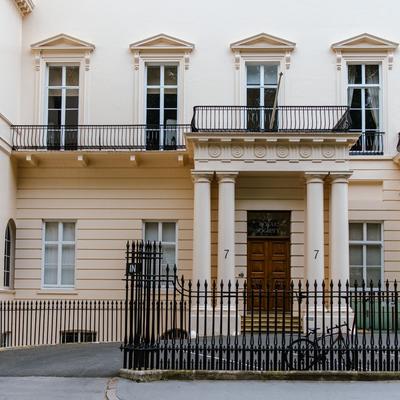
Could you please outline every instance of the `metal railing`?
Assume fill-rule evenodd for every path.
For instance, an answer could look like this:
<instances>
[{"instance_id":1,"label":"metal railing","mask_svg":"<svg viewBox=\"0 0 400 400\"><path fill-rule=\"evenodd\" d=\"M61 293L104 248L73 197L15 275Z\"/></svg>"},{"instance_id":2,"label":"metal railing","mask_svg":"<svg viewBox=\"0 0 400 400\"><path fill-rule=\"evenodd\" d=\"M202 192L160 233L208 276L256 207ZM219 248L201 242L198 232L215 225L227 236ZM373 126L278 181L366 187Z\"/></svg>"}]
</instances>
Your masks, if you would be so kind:
<instances>
[{"instance_id":1,"label":"metal railing","mask_svg":"<svg viewBox=\"0 0 400 400\"><path fill-rule=\"evenodd\" d=\"M384 132L371 131L369 132L364 132L360 133L360 136L358 140L352 147L350 150L350 155L384 155Z\"/></svg>"},{"instance_id":2,"label":"metal railing","mask_svg":"<svg viewBox=\"0 0 400 400\"><path fill-rule=\"evenodd\" d=\"M98 125L57 126L43 125L11 125L12 137L12 146L14 150L127 150L135 151L143 150L177 150L185 148L185 143L184 132L190 131L190 125Z\"/></svg>"},{"instance_id":3,"label":"metal railing","mask_svg":"<svg viewBox=\"0 0 400 400\"><path fill-rule=\"evenodd\" d=\"M400 371L399 344L399 295L397 283L351 285L338 283L281 283L273 287L255 282L194 282L177 276L176 268L168 269L161 275L161 248L157 243L128 243L127 252L126 283L127 321L123 348L124 354L123 368L132 369L247 370L323 370Z\"/></svg>"},{"instance_id":4,"label":"metal railing","mask_svg":"<svg viewBox=\"0 0 400 400\"><path fill-rule=\"evenodd\" d=\"M352 125L348 106L280 106L275 109L267 107L225 106L195 106L191 124L193 132L225 132L229 131L240 132L341 132L348 131Z\"/></svg>"},{"instance_id":5,"label":"metal railing","mask_svg":"<svg viewBox=\"0 0 400 400\"><path fill-rule=\"evenodd\" d=\"M0 301L0 347L13 347L43 345L57 344L71 342L122 342L125 325L125 302L120 300L10 300L8 301Z\"/></svg>"}]
</instances>

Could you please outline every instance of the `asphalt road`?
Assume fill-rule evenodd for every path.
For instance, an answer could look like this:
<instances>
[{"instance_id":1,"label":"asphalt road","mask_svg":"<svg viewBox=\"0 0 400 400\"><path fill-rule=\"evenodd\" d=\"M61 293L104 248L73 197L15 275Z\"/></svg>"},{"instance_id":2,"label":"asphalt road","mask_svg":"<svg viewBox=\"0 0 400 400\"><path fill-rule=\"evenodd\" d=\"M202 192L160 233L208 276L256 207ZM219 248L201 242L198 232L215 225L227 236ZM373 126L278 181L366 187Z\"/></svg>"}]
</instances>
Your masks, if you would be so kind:
<instances>
[{"instance_id":1,"label":"asphalt road","mask_svg":"<svg viewBox=\"0 0 400 400\"><path fill-rule=\"evenodd\" d=\"M0 377L24 377L35 376L58 377L111 377L118 376L119 370L122 366L122 353L119 349L119 344L114 343L110 344L68 344L21 349L17 349L0 351Z\"/></svg>"}]
</instances>

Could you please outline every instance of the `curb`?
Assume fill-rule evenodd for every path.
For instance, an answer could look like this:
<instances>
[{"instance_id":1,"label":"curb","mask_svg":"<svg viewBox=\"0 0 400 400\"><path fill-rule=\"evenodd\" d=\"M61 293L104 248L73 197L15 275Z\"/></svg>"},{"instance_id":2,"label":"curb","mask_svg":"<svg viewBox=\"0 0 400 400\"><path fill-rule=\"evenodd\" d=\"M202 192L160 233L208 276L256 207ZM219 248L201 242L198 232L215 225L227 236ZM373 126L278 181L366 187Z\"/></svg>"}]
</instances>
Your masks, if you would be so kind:
<instances>
[{"instance_id":1,"label":"curb","mask_svg":"<svg viewBox=\"0 0 400 400\"><path fill-rule=\"evenodd\" d=\"M257 380L261 381L278 380L293 380L316 381L381 381L400 380L400 371L396 372L348 371L217 371L183 370L136 370L120 369L119 377L139 382L149 382L167 380Z\"/></svg>"}]
</instances>

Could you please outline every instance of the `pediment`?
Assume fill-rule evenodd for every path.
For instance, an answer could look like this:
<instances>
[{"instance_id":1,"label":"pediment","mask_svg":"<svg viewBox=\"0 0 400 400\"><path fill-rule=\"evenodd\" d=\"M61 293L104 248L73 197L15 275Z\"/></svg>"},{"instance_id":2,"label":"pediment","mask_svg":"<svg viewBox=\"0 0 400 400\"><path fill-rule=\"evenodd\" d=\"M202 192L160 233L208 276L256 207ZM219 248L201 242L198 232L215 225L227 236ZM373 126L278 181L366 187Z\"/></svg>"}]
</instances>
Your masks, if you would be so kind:
<instances>
[{"instance_id":1,"label":"pediment","mask_svg":"<svg viewBox=\"0 0 400 400\"><path fill-rule=\"evenodd\" d=\"M85 51L92 51L96 48L93 44L71 36L63 33L57 35L43 40L35 43L31 45L32 50L49 50L66 51L70 50Z\"/></svg>"},{"instance_id":2,"label":"pediment","mask_svg":"<svg viewBox=\"0 0 400 400\"><path fill-rule=\"evenodd\" d=\"M194 44L162 33L133 43L129 46L132 51L172 51L191 52L194 48Z\"/></svg>"},{"instance_id":3,"label":"pediment","mask_svg":"<svg viewBox=\"0 0 400 400\"><path fill-rule=\"evenodd\" d=\"M392 51L396 49L399 44L367 33L364 33L345 40L332 44L331 48L336 51Z\"/></svg>"},{"instance_id":4,"label":"pediment","mask_svg":"<svg viewBox=\"0 0 400 400\"><path fill-rule=\"evenodd\" d=\"M233 43L230 46L233 51L253 51L258 52L262 51L266 52L271 51L278 51L282 52L287 51L291 51L296 47L296 43L277 37L265 33L262 33L249 37Z\"/></svg>"}]
</instances>

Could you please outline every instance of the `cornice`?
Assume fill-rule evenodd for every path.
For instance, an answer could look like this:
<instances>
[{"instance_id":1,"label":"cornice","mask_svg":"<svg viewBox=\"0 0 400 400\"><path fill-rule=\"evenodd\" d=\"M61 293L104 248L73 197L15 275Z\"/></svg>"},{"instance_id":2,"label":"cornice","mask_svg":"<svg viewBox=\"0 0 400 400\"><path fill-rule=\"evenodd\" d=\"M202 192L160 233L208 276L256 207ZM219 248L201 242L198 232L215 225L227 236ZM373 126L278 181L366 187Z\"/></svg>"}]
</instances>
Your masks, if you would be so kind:
<instances>
[{"instance_id":1,"label":"cornice","mask_svg":"<svg viewBox=\"0 0 400 400\"><path fill-rule=\"evenodd\" d=\"M33 11L34 7L34 4L32 0L14 0L14 2L16 5L20 13L23 17L29 14Z\"/></svg>"}]
</instances>

